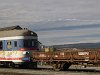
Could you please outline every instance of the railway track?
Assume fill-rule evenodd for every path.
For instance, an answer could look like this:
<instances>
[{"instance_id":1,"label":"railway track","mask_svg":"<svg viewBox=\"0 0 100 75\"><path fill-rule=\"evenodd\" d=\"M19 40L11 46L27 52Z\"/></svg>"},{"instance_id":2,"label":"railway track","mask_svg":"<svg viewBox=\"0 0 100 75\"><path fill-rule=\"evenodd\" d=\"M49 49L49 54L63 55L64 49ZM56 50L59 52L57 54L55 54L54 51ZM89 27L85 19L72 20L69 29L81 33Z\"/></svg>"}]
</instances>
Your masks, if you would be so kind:
<instances>
[{"instance_id":1,"label":"railway track","mask_svg":"<svg viewBox=\"0 0 100 75\"><path fill-rule=\"evenodd\" d=\"M0 75L67 75L65 74L70 75L81 75L79 74L84 75L91 75L89 74L94 75L100 75L100 68L99 67L89 68L80 68L82 69L78 68L76 69L72 68L74 69L70 68L66 71L55 71L51 69L53 68L48 68L44 67L42 68L41 66L40 68L33 70L35 69L26 69L12 68L0 68Z\"/></svg>"}]
</instances>

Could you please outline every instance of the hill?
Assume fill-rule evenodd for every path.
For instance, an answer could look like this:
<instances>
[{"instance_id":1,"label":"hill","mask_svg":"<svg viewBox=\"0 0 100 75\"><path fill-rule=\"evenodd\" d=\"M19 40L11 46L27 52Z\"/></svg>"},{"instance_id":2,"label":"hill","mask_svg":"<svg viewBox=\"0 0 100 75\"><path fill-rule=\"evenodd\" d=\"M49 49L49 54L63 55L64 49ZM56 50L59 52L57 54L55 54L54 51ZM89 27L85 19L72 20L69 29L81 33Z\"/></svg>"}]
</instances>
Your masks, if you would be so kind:
<instances>
[{"instance_id":1,"label":"hill","mask_svg":"<svg viewBox=\"0 0 100 75\"><path fill-rule=\"evenodd\" d=\"M77 48L81 49L88 48L100 48L100 43L78 43L76 44L69 44L59 45L55 45L52 47L57 48Z\"/></svg>"}]
</instances>

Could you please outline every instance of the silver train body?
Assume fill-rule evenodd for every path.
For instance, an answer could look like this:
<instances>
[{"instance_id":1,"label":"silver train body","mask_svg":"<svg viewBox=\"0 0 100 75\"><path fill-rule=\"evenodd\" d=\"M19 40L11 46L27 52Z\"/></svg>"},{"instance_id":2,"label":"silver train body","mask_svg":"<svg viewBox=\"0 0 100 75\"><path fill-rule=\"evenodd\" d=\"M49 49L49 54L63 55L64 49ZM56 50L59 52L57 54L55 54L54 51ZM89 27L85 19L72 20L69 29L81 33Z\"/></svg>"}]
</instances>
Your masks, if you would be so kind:
<instances>
[{"instance_id":1,"label":"silver train body","mask_svg":"<svg viewBox=\"0 0 100 75\"><path fill-rule=\"evenodd\" d=\"M27 29L16 29L12 30L8 30L0 31L0 65L15 67L16 65L20 66L18 65L22 66L26 66L33 63L32 60L32 53L33 51L37 51L38 49L38 37L36 33L31 31Z\"/></svg>"}]
</instances>

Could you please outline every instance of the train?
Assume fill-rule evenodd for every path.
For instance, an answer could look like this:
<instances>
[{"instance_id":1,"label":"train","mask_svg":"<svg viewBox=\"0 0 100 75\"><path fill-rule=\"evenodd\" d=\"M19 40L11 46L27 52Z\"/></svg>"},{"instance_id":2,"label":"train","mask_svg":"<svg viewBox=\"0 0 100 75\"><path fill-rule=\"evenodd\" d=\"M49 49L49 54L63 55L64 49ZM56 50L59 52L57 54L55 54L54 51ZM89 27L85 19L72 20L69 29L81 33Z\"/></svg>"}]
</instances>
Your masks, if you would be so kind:
<instances>
[{"instance_id":1,"label":"train","mask_svg":"<svg viewBox=\"0 0 100 75\"><path fill-rule=\"evenodd\" d=\"M51 51L53 50L49 51L46 47L46 52L45 50L43 51L39 51L39 46L38 35L34 32L26 28L23 28L19 26L12 26L10 27L0 28L0 66L9 67L13 67L30 68L34 68L34 69L38 68L38 63L46 63L48 65L52 66L54 70L66 70L72 65L81 65L86 67L87 66L91 66L98 65L96 66L100 65L100 49L79 49L73 48L57 50Z\"/></svg>"},{"instance_id":2,"label":"train","mask_svg":"<svg viewBox=\"0 0 100 75\"><path fill-rule=\"evenodd\" d=\"M26 28L22 28L19 26L9 26L11 27L0 28L0 65L2 65L6 67L18 67L18 66L22 67L26 67L33 68L33 67L35 68L37 63L32 61L31 59L32 57L32 52L34 51L38 51L38 37L36 33Z\"/></svg>"}]
</instances>

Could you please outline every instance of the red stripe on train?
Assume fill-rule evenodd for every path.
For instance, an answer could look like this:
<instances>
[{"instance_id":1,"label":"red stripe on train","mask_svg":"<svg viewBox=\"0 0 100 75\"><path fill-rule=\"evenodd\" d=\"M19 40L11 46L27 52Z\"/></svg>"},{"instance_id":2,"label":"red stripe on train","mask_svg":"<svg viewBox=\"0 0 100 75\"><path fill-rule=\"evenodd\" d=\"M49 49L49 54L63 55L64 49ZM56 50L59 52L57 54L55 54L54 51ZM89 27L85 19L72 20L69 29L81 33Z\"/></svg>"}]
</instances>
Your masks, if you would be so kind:
<instances>
[{"instance_id":1,"label":"red stripe on train","mask_svg":"<svg viewBox=\"0 0 100 75\"><path fill-rule=\"evenodd\" d=\"M22 58L1 58L0 56L0 60L22 60Z\"/></svg>"},{"instance_id":2,"label":"red stripe on train","mask_svg":"<svg viewBox=\"0 0 100 75\"><path fill-rule=\"evenodd\" d=\"M19 51L23 51L30 50L39 50L36 48L19 48Z\"/></svg>"}]
</instances>

